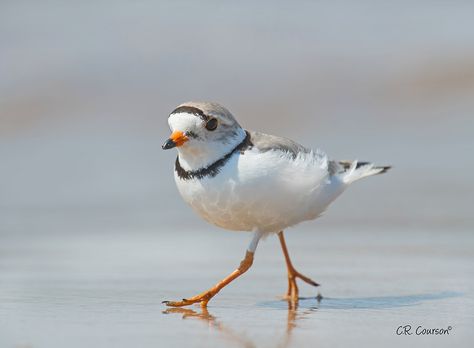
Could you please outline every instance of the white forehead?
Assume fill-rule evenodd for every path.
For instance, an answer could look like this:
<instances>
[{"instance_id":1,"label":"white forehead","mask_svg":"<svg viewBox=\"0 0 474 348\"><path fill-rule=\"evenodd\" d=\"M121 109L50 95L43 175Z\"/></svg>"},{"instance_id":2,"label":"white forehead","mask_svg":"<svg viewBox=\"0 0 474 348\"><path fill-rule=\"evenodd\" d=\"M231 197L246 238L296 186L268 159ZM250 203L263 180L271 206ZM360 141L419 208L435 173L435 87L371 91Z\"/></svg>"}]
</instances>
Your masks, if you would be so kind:
<instances>
[{"instance_id":1,"label":"white forehead","mask_svg":"<svg viewBox=\"0 0 474 348\"><path fill-rule=\"evenodd\" d=\"M168 121L169 126L172 131L178 130L179 131L183 131L196 128L201 126L204 121L199 117L193 114L185 113L174 113L169 116Z\"/></svg>"}]
</instances>

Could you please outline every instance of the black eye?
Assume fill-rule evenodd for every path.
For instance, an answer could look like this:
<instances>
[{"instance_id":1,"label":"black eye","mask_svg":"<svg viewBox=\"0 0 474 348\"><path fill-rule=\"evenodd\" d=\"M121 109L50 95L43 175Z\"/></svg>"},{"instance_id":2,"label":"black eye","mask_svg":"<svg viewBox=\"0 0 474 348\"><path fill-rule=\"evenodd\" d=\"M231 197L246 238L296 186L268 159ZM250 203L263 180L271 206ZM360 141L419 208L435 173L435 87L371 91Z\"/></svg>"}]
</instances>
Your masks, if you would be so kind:
<instances>
[{"instance_id":1,"label":"black eye","mask_svg":"<svg viewBox=\"0 0 474 348\"><path fill-rule=\"evenodd\" d=\"M218 124L218 122L216 118L212 118L208 120L205 127L206 127L207 130L212 131L216 129Z\"/></svg>"}]
</instances>

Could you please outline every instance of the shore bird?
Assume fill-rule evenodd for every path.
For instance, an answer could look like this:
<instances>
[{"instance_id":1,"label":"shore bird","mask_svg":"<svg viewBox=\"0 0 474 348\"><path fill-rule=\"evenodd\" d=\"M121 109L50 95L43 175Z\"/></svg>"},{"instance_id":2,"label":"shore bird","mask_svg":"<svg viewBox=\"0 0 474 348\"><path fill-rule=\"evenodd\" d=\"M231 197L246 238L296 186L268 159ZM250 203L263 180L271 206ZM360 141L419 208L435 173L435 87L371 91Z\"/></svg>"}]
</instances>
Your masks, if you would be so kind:
<instances>
[{"instance_id":1,"label":"shore bird","mask_svg":"<svg viewBox=\"0 0 474 348\"><path fill-rule=\"evenodd\" d=\"M330 160L322 150L311 150L290 139L243 129L228 109L214 102L187 102L174 109L169 116L168 121L172 134L161 147L166 150L176 148L178 152L174 168L175 181L182 198L206 221L227 230L252 232L252 238L243 259L235 270L211 288L195 296L177 301L162 301L168 306L178 307L199 303L204 307L223 288L250 268L260 239L268 234L277 234L286 262L288 278L288 288L285 298L294 301L298 301L298 287L296 282L298 278L314 287L319 284L296 270L292 263L285 241L284 230L301 222L318 218L336 198L357 180L386 172L390 166L378 166L370 162Z\"/></svg>"}]
</instances>

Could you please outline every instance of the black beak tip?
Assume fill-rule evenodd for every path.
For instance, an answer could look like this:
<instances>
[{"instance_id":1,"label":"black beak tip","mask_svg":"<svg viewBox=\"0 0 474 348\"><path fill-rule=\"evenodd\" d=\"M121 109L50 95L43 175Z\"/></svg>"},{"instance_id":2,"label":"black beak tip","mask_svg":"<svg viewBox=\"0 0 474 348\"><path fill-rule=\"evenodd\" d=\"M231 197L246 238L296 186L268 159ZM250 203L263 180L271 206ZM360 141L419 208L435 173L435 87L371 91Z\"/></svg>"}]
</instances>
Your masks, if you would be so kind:
<instances>
[{"instance_id":1,"label":"black beak tip","mask_svg":"<svg viewBox=\"0 0 474 348\"><path fill-rule=\"evenodd\" d=\"M162 149L165 150L170 149L176 147L176 143L171 139L169 139L162 145Z\"/></svg>"}]
</instances>

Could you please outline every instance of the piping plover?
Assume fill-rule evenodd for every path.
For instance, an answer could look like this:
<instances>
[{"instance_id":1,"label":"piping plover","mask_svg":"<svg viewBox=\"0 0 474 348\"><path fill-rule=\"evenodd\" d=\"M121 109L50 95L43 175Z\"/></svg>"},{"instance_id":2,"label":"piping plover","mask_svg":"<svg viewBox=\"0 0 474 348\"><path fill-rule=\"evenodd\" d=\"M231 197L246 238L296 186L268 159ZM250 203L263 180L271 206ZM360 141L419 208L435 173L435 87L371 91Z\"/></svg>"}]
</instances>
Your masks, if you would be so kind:
<instances>
[{"instance_id":1,"label":"piping plover","mask_svg":"<svg viewBox=\"0 0 474 348\"><path fill-rule=\"evenodd\" d=\"M229 111L219 104L210 102L189 102L179 105L169 116L168 121L172 134L161 148L166 149L177 148L178 153L174 171L176 184L183 199L206 221L228 230L253 232L253 236L243 259L237 269L210 289L193 297L177 301L163 301L167 306L184 306L199 302L203 306L224 287L251 267L259 240L267 234L278 234L287 267L288 277L288 289L286 297L294 301L298 299L297 278L317 287L316 282L298 272L291 263L284 237L283 230L304 221L315 219L352 183L362 178L386 172L390 166L377 166L369 162L329 160L326 154L319 150L313 151L289 139L243 129Z\"/></svg>"}]
</instances>

